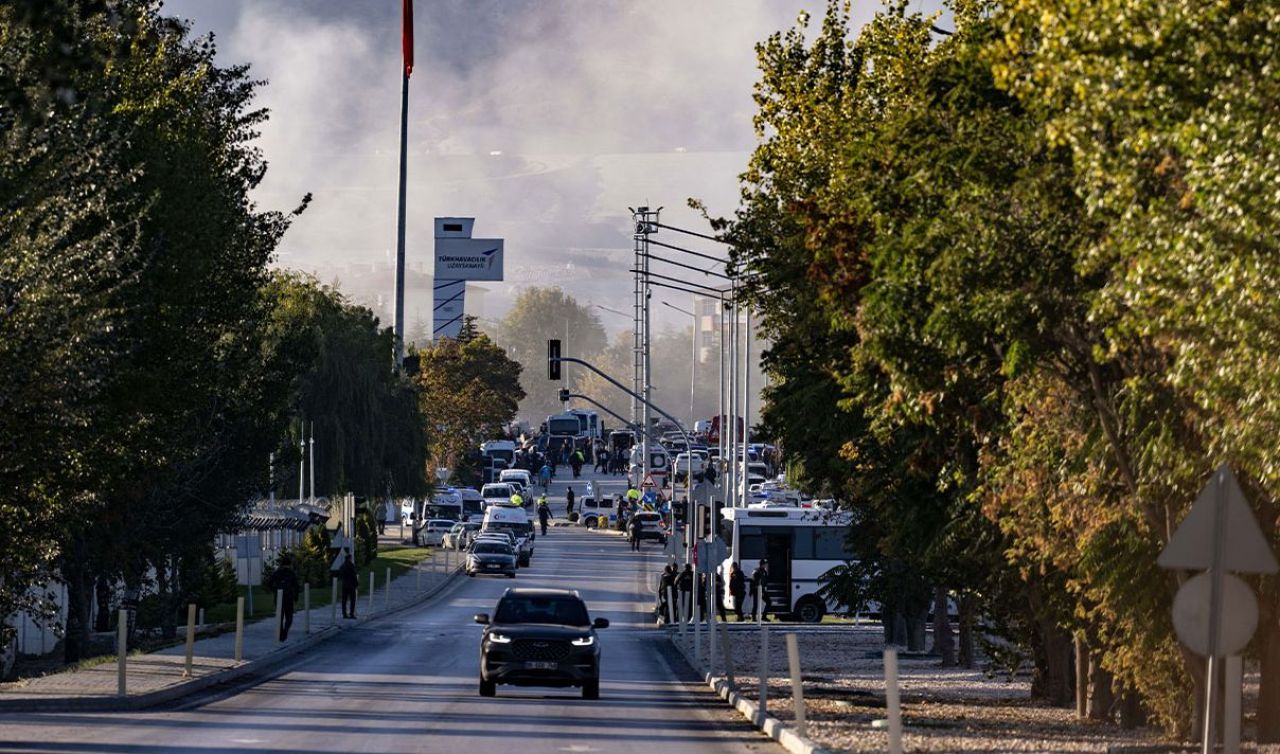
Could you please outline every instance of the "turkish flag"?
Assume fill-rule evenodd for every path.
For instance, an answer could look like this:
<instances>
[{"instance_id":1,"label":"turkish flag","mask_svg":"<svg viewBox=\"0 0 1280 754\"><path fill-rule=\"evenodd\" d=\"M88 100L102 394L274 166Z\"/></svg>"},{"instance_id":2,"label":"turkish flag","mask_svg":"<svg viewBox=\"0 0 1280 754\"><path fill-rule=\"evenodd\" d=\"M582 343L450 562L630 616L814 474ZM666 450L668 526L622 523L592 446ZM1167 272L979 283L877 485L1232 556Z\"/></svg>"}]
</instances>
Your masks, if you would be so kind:
<instances>
[{"instance_id":1,"label":"turkish flag","mask_svg":"<svg viewBox=\"0 0 1280 754\"><path fill-rule=\"evenodd\" d=\"M412 0L403 0L403 23L402 44L404 64L404 75L407 77L411 75L413 69L414 59L413 28L413 5Z\"/></svg>"}]
</instances>

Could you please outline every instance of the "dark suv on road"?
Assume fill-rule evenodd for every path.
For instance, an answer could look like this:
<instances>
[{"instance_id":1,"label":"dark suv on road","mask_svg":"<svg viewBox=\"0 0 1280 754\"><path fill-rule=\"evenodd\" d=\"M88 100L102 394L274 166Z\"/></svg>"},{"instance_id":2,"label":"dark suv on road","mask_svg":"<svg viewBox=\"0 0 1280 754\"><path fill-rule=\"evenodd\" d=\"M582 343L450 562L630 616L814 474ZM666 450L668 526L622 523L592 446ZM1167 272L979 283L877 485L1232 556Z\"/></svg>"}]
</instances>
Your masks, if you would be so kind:
<instances>
[{"instance_id":1,"label":"dark suv on road","mask_svg":"<svg viewBox=\"0 0 1280 754\"><path fill-rule=\"evenodd\" d=\"M482 637L479 690L481 696L493 697L498 684L524 686L581 687L583 699L599 699L600 650L596 629L608 628L609 622L601 617L591 621L585 604L575 591L550 589L508 589L499 601L492 618L487 614L477 614L474 621L486 626Z\"/></svg>"}]
</instances>

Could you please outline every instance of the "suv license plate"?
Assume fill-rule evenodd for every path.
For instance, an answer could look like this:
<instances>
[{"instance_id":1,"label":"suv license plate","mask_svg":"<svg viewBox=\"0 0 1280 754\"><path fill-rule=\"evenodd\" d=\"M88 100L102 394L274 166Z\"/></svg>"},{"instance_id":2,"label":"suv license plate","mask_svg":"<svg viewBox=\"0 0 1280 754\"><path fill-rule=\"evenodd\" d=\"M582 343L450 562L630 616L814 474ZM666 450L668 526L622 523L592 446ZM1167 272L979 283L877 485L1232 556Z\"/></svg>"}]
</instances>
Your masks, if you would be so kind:
<instances>
[{"instance_id":1,"label":"suv license plate","mask_svg":"<svg viewBox=\"0 0 1280 754\"><path fill-rule=\"evenodd\" d=\"M526 663L526 668L533 670L553 670L557 668L557 662L539 661L530 661Z\"/></svg>"}]
</instances>

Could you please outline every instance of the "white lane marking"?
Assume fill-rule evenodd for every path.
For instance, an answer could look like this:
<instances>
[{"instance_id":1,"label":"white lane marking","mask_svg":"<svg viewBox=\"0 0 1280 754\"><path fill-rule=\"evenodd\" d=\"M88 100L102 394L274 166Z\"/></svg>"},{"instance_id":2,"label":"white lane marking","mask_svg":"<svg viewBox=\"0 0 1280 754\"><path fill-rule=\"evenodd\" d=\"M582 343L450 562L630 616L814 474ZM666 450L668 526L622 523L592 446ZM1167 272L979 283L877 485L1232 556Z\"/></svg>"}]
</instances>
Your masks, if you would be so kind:
<instances>
[{"instance_id":1,"label":"white lane marking","mask_svg":"<svg viewBox=\"0 0 1280 754\"><path fill-rule=\"evenodd\" d=\"M559 751L572 752L592 752L599 751L601 750L586 745L578 744L574 744L567 747L562 747Z\"/></svg>"},{"instance_id":2,"label":"white lane marking","mask_svg":"<svg viewBox=\"0 0 1280 754\"><path fill-rule=\"evenodd\" d=\"M232 743L239 744L259 744L268 742L264 739L248 738L234 738L236 739L231 739Z\"/></svg>"}]
</instances>

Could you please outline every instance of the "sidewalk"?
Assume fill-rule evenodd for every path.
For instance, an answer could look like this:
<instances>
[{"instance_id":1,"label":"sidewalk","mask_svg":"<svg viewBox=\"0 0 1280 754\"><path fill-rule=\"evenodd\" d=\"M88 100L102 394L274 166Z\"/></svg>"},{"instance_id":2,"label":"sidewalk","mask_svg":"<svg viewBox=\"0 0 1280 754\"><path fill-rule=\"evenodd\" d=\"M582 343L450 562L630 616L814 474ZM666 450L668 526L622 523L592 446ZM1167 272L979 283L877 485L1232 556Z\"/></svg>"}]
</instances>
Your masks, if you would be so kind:
<instances>
[{"instance_id":1,"label":"sidewalk","mask_svg":"<svg viewBox=\"0 0 1280 754\"><path fill-rule=\"evenodd\" d=\"M147 654L131 655L126 659L127 696L117 696L118 665L114 659L85 669L68 670L37 678L0 685L0 712L24 711L136 709L175 699L213 684L229 680L293 656L349 627L418 604L440 592L458 572L459 553L436 549L431 556L392 581L389 596L385 584L377 584L371 606L366 584L362 584L357 603L358 620L343 620L337 603L304 611L300 595L288 640L278 643L274 615L244 624L242 661L236 662L234 623L217 626L227 632L197 639L193 646L192 677L184 678L185 643ZM179 639L185 639L185 624L179 627Z\"/></svg>"}]
</instances>

